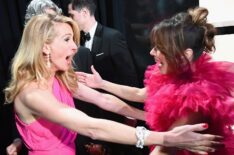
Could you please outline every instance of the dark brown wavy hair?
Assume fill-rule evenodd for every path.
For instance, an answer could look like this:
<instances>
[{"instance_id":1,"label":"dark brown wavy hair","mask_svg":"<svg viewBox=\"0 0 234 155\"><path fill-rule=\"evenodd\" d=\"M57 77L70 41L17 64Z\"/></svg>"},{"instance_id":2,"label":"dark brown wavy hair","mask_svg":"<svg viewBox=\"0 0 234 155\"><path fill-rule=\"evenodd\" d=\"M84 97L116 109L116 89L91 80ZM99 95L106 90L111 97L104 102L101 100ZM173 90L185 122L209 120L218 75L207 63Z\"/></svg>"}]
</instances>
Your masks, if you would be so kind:
<instances>
[{"instance_id":1,"label":"dark brown wavy hair","mask_svg":"<svg viewBox=\"0 0 234 155\"><path fill-rule=\"evenodd\" d=\"M209 53L214 52L215 48L214 41L214 37L216 33L216 30L212 24L207 23L207 19L208 11L206 8L198 7L193 9L189 9L187 12L179 13L172 17L173 18L163 20L162 22L157 25L155 25L151 32L151 42L154 48L157 48L163 54L164 54L169 66L173 73L177 73L185 70L185 68L190 69L190 64L184 53L185 50L189 48L193 50L193 62L201 56L203 52ZM186 68L184 64L186 64Z\"/></svg>"}]
</instances>

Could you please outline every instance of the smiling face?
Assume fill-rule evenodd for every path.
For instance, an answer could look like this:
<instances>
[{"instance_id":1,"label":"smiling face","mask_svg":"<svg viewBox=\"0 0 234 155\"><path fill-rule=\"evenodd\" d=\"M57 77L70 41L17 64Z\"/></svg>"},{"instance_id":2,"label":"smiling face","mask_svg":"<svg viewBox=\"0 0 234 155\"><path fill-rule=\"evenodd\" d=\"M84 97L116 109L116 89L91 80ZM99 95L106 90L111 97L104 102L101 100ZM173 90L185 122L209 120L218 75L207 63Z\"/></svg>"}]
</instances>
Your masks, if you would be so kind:
<instances>
[{"instance_id":1,"label":"smiling face","mask_svg":"<svg viewBox=\"0 0 234 155\"><path fill-rule=\"evenodd\" d=\"M74 55L77 51L77 46L74 41L73 38L73 31L70 25L66 23L55 23L54 26L54 30L55 28L56 35L53 41L49 44L45 44L43 49L45 50L43 52L47 54L49 53L50 55L51 69L55 71L61 70L64 71L68 70L71 67L72 63L72 59Z\"/></svg>"},{"instance_id":2,"label":"smiling face","mask_svg":"<svg viewBox=\"0 0 234 155\"><path fill-rule=\"evenodd\" d=\"M157 64L161 74L165 74L170 73L170 71L169 66L167 62L164 54L162 54L162 52L156 48L152 48L150 52L150 55L154 57L154 59Z\"/></svg>"}]
</instances>

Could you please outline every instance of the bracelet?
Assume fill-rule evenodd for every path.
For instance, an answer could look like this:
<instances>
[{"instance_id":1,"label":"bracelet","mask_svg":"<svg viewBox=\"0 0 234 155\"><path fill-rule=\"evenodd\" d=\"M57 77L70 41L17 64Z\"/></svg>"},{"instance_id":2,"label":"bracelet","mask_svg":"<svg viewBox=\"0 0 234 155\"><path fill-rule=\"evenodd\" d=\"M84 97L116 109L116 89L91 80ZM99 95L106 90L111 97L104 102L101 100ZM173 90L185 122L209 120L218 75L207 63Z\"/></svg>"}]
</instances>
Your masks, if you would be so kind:
<instances>
[{"instance_id":1,"label":"bracelet","mask_svg":"<svg viewBox=\"0 0 234 155\"><path fill-rule=\"evenodd\" d=\"M136 146L137 148L141 148L142 149L144 145L144 142L147 136L149 136L150 132L150 131L145 128L146 127L139 126L137 127L136 128L136 135L137 139Z\"/></svg>"}]
</instances>

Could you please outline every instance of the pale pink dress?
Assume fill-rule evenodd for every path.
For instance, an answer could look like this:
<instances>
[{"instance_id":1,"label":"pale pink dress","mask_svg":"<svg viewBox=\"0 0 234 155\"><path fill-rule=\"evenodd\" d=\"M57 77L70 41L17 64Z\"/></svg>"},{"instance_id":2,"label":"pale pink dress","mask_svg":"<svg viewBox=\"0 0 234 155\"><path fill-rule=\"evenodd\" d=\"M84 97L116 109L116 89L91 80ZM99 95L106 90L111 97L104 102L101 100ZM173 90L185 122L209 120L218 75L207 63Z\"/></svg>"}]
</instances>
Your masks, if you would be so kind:
<instances>
[{"instance_id":1,"label":"pale pink dress","mask_svg":"<svg viewBox=\"0 0 234 155\"><path fill-rule=\"evenodd\" d=\"M29 155L75 155L75 146L74 141L76 137L76 133L62 126L42 118L40 118L36 121L29 124L26 124L15 114L17 128L23 140L29 151ZM61 102L71 107L74 107L74 104L72 96L70 92L55 78L54 81L53 88L53 92L56 98Z\"/></svg>"}]
</instances>

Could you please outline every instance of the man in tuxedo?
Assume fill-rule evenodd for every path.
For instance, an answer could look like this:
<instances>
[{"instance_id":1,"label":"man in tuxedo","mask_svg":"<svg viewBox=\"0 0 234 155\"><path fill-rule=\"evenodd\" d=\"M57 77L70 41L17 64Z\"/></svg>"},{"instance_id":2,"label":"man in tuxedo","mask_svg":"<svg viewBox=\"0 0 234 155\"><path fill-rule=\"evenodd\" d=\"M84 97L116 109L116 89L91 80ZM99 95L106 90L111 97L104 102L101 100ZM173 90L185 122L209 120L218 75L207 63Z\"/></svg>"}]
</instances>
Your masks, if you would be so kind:
<instances>
[{"instance_id":1,"label":"man in tuxedo","mask_svg":"<svg viewBox=\"0 0 234 155\"><path fill-rule=\"evenodd\" d=\"M138 86L138 82L137 75L132 57L130 52L127 46L126 41L123 35L118 31L108 27L104 26L97 22L94 15L95 13L96 6L93 0L72 0L68 7L68 12L71 17L78 23L80 29L82 30L81 35L81 45L82 45L90 49L92 58L92 61L95 68L100 74L102 78L112 82L132 86ZM84 146L90 146L91 143L97 144L101 144L106 152L106 154L114 155L137 154L138 150L125 146L116 144L97 141L94 141L87 137L81 136L83 135L78 135L77 148L77 154L88 155L84 150L87 148ZM93 105L89 104L81 104L77 101L76 107L93 117L109 119L123 123L127 119L122 116L105 111ZM135 152L128 152L132 149Z\"/></svg>"}]
</instances>

